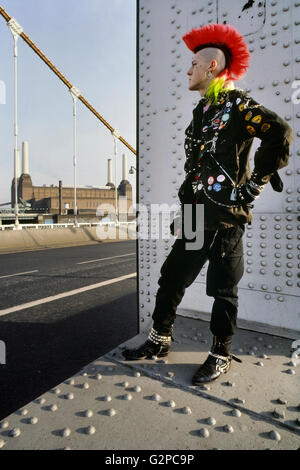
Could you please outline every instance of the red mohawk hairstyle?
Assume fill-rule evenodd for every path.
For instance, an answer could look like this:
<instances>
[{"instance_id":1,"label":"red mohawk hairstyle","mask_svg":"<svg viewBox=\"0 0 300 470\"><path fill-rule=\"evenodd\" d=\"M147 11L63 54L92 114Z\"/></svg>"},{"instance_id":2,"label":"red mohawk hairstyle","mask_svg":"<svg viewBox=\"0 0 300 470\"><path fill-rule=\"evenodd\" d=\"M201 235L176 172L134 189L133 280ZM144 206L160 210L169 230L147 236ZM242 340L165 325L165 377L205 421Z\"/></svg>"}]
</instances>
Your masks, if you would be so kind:
<instances>
[{"instance_id":1,"label":"red mohawk hairstyle","mask_svg":"<svg viewBox=\"0 0 300 470\"><path fill-rule=\"evenodd\" d=\"M189 49L195 53L205 47L217 47L223 50L226 60L226 68L217 76L220 77L226 75L229 80L237 80L242 78L246 73L249 66L250 54L247 46L242 35L233 27L229 25L219 24L210 24L197 29L193 29L182 37L183 40Z\"/></svg>"}]
</instances>

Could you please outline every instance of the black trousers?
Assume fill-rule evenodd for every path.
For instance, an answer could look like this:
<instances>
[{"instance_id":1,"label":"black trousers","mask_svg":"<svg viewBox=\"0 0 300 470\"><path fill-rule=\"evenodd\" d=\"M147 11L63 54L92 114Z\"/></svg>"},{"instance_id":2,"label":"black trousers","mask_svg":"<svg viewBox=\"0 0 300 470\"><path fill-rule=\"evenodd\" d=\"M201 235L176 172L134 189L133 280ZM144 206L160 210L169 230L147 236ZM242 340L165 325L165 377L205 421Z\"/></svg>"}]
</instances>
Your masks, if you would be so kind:
<instances>
[{"instance_id":1,"label":"black trousers","mask_svg":"<svg viewBox=\"0 0 300 470\"><path fill-rule=\"evenodd\" d=\"M176 311L185 293L185 289L191 285L198 275L205 263L209 260L206 282L206 294L215 298L211 314L210 329L213 334L219 337L231 336L235 333L238 308L238 284L242 277L244 272L243 245L242 237L245 229L243 225L237 225L231 228L214 231L205 231L203 247L197 250L185 250L186 239L177 238L168 256L161 267L158 283L160 287L157 292L155 308L152 316L153 320L153 328L163 335L169 335L176 316ZM199 310L201 310L201 298L199 294Z\"/></svg>"}]
</instances>

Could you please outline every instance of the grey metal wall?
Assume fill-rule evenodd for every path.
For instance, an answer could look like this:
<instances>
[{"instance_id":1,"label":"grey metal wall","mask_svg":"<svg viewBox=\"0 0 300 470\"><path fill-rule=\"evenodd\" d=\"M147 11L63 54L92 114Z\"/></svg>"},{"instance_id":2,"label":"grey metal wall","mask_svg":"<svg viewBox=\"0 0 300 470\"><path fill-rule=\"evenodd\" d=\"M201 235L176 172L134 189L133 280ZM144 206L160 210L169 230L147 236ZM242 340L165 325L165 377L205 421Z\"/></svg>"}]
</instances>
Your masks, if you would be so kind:
<instances>
[{"instance_id":1,"label":"grey metal wall","mask_svg":"<svg viewBox=\"0 0 300 470\"><path fill-rule=\"evenodd\" d=\"M275 193L269 184L255 205L253 226L246 228L244 240L245 264L245 274L240 284L240 301L239 318L285 328L300 330L299 295L299 229L298 212L300 204L299 164L300 110L300 96L295 96L300 87L300 2L285 0L276 1L216 0L207 2L202 0L140 0L139 11L139 184L139 204L145 204L149 209L151 204L178 204L177 192L184 178L184 131L192 118L192 110L201 98L198 92L190 92L188 88L187 71L190 66L193 54L187 49L181 38L191 28L214 22L226 22L236 27L245 37L252 56L249 72L245 78L235 85L248 91L252 97L283 117L295 131L289 166L279 172L284 184L283 193ZM148 238L139 240L139 296L141 331L148 331L154 306L160 267L174 242L174 238L152 239L149 226ZM206 266L192 286L187 289L179 308L209 313L213 301L205 295ZM259 139L254 139L251 157L260 143ZM152 229L157 228L154 221Z\"/></svg>"}]
</instances>

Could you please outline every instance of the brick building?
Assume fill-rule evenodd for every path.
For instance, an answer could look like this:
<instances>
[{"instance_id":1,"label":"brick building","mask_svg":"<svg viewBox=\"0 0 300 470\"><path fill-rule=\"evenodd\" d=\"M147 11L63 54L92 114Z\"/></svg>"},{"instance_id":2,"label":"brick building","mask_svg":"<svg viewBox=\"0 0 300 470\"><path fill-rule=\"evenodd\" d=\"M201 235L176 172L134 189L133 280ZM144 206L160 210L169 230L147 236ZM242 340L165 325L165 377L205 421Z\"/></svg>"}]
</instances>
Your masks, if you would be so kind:
<instances>
[{"instance_id":1,"label":"brick building","mask_svg":"<svg viewBox=\"0 0 300 470\"><path fill-rule=\"evenodd\" d=\"M23 159L22 172L18 179L18 199L21 203L25 202L30 204L31 210L36 211L42 211L55 216L57 222L66 215L74 214L74 186L64 186L60 180L57 185L45 185L37 186L33 184L28 168L28 145L23 141ZM78 216L86 219L96 217L96 211L100 204L109 204L115 207L115 186L112 181L112 161L108 158L108 181L106 185L97 187L87 186L76 186L76 196ZM117 188L117 197L120 213L128 212L133 203L132 198L132 187L130 183L127 179L127 162L126 155L123 154L122 180ZM14 207L15 199L15 179L13 179L11 186L11 195L12 207Z\"/></svg>"}]
</instances>

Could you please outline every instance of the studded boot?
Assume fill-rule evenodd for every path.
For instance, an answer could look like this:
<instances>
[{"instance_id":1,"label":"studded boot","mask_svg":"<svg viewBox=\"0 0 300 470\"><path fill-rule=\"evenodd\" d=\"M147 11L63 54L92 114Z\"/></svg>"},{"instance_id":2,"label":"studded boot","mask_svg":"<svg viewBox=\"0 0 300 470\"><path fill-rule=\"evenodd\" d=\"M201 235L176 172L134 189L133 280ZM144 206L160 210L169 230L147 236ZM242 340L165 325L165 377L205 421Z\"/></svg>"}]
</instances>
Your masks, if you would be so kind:
<instances>
[{"instance_id":1,"label":"studded boot","mask_svg":"<svg viewBox=\"0 0 300 470\"><path fill-rule=\"evenodd\" d=\"M168 355L170 348L172 338L173 340L172 333L170 336L166 336L160 335L155 329L151 328L148 338L142 345L137 348L133 349L125 349L122 353L126 360L134 360L149 359L154 356L159 357L164 357Z\"/></svg>"},{"instance_id":2,"label":"studded boot","mask_svg":"<svg viewBox=\"0 0 300 470\"><path fill-rule=\"evenodd\" d=\"M221 338L214 336L213 340L213 344L210 352L206 360L200 367L195 374L192 379L192 385L201 385L205 383L211 382L217 379L220 375L228 372L230 368L232 358L238 362L242 362L240 359L230 354L231 336L227 337Z\"/></svg>"}]
</instances>

